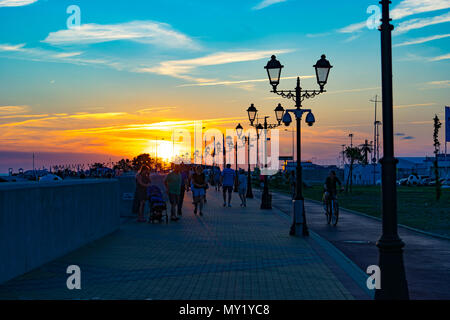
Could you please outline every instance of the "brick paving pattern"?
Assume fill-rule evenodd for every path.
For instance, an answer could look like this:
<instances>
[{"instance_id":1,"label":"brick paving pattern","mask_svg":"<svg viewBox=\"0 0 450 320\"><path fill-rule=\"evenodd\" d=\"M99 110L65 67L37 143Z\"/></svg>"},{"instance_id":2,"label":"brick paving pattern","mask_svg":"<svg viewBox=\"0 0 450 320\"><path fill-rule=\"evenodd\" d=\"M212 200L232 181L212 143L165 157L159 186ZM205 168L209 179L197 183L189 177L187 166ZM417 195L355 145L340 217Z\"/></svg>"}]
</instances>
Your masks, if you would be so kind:
<instances>
[{"instance_id":1,"label":"brick paving pattern","mask_svg":"<svg viewBox=\"0 0 450 320\"><path fill-rule=\"evenodd\" d=\"M178 299L262 299L267 300L312 299L350 299L354 298L307 240L288 236L289 222L272 211L259 211L259 200L249 200L247 208L240 208L237 194L233 193L234 203L233 208L223 208L221 194L210 188L204 217L194 216L190 192L185 199L184 215L180 221L163 224L138 224L133 219L123 223L119 231L51 262L38 269L0 285L0 299L150 299L155 300ZM70 265L78 265L81 269L81 290L68 290L66 286L66 268Z\"/></svg>"}]
</instances>

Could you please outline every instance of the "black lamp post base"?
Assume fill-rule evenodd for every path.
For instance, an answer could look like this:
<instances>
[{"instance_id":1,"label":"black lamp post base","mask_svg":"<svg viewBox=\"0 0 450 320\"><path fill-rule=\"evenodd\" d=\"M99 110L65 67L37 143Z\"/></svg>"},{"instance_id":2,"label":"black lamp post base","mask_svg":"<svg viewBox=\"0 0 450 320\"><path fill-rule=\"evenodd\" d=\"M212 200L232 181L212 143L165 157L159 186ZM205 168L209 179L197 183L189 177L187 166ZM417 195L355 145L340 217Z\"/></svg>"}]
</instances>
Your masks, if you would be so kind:
<instances>
[{"instance_id":1,"label":"black lamp post base","mask_svg":"<svg viewBox=\"0 0 450 320\"><path fill-rule=\"evenodd\" d=\"M375 300L409 300L409 292L405 273L403 257L403 252L404 242L398 239L385 240L381 239L377 242L377 246L379 249L379 265L381 272L381 289L377 289L375 292Z\"/></svg>"},{"instance_id":2,"label":"black lamp post base","mask_svg":"<svg viewBox=\"0 0 450 320\"><path fill-rule=\"evenodd\" d=\"M290 229L290 233L288 233L292 236L309 236L309 231L306 222L304 200L300 199L297 199L293 200L293 222Z\"/></svg>"},{"instance_id":3,"label":"black lamp post base","mask_svg":"<svg viewBox=\"0 0 450 320\"><path fill-rule=\"evenodd\" d=\"M263 194L262 196L262 200L260 209L264 210L268 210L272 209L272 195L270 194Z\"/></svg>"}]
</instances>

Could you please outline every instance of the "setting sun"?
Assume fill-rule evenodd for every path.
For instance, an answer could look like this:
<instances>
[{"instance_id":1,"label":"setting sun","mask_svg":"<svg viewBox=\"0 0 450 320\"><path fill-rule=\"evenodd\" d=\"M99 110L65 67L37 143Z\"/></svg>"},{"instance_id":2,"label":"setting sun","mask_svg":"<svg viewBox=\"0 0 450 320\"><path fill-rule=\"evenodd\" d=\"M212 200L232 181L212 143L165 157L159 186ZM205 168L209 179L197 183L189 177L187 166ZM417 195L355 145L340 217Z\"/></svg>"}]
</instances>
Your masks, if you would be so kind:
<instances>
[{"instance_id":1,"label":"setting sun","mask_svg":"<svg viewBox=\"0 0 450 320\"><path fill-rule=\"evenodd\" d=\"M179 152L179 146L178 146L170 141L160 140L152 140L151 142L150 140L150 145L147 152L153 156L157 157L164 160L172 160Z\"/></svg>"}]
</instances>

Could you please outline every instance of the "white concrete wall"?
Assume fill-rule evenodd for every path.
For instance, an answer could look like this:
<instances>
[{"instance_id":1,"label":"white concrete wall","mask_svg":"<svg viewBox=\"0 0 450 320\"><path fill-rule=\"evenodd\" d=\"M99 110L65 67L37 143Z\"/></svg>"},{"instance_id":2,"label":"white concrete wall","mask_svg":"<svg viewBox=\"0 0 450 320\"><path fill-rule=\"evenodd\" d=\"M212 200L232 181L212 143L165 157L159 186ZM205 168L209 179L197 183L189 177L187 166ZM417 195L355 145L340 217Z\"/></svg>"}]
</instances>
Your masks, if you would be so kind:
<instances>
[{"instance_id":1,"label":"white concrete wall","mask_svg":"<svg viewBox=\"0 0 450 320\"><path fill-rule=\"evenodd\" d=\"M119 182L115 180L65 180L67 181L40 183L33 182L21 183L0 183L0 283L32 270L56 258L64 255L86 244L102 237L118 229L120 225L119 197Z\"/></svg>"}]
</instances>

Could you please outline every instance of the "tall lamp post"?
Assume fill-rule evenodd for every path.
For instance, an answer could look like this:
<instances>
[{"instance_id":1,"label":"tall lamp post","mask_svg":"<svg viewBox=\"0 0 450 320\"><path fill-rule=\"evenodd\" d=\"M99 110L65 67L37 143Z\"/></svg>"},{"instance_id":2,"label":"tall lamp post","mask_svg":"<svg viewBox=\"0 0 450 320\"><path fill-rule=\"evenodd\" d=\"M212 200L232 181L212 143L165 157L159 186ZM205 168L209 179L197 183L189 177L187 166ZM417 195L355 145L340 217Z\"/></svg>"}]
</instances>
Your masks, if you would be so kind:
<instances>
[{"instance_id":1,"label":"tall lamp post","mask_svg":"<svg viewBox=\"0 0 450 320\"><path fill-rule=\"evenodd\" d=\"M375 295L375 300L409 299L408 287L404 268L403 253L404 242L399 238L397 230L397 201L396 170L398 161L394 156L393 119L393 100L392 77L392 34L393 26L390 22L389 6L390 0L382 0L382 23L380 27L381 35L382 82L383 136L383 157L380 161L382 168L382 233L381 237L377 243L379 250L379 265L381 272L381 277L382 281L381 288L376 290Z\"/></svg>"},{"instance_id":2,"label":"tall lamp post","mask_svg":"<svg viewBox=\"0 0 450 320\"><path fill-rule=\"evenodd\" d=\"M249 136L244 136L244 141L247 145L247 160L248 164L247 181L247 187L246 198L248 199L252 199L254 198L252 190L251 170L250 161L250 141L251 143L250 136L250 131L248 135ZM239 123L237 127L236 126L236 131L239 138L241 138L243 132L243 128L240 123Z\"/></svg>"},{"instance_id":3,"label":"tall lamp post","mask_svg":"<svg viewBox=\"0 0 450 320\"><path fill-rule=\"evenodd\" d=\"M254 127L259 131L262 127L264 130L265 145L267 142L267 133L268 129L272 129L280 126L284 111L280 103L275 110L277 122L276 124L270 124L267 122L268 116L264 117L264 125L262 126L261 124L255 125L254 122L256 118L258 111L254 105L255 104L251 104L251 106L247 109L248 117L249 117L250 125ZM268 181L268 176L266 173L264 176L264 185L262 197L261 202L261 209L272 209L272 205L271 196L269 192ZM265 169L267 169L267 162L265 159L264 164ZM265 148L264 153L266 156L267 148Z\"/></svg>"},{"instance_id":4,"label":"tall lamp post","mask_svg":"<svg viewBox=\"0 0 450 320\"><path fill-rule=\"evenodd\" d=\"M235 146L235 175L234 188L234 192L236 192L236 194L239 190L238 189L238 141L236 141Z\"/></svg>"},{"instance_id":5,"label":"tall lamp post","mask_svg":"<svg viewBox=\"0 0 450 320\"><path fill-rule=\"evenodd\" d=\"M265 68L267 70L269 81L273 88L272 92L288 99L293 99L295 103L295 109L284 110L282 107L276 110L277 118L280 117L285 125L289 126L292 121L290 113L295 114L297 129L297 150L296 187L295 198L293 201L293 222L290 231L290 235L300 235L300 229L303 236L308 236L309 232L307 227L304 203L302 174L301 157L301 120L304 113L307 113L306 122L311 127L315 122L315 118L310 109L302 109L302 102L306 99L312 98L320 94L325 92L324 88L327 82L329 73L332 67L324 54L319 61L314 66L316 73L317 82L321 90L303 90L300 85L300 77L297 77L297 85L294 91L278 91L277 87L280 81L281 72L284 67L273 55Z\"/></svg>"},{"instance_id":6,"label":"tall lamp post","mask_svg":"<svg viewBox=\"0 0 450 320\"><path fill-rule=\"evenodd\" d=\"M257 154L256 165L259 169L259 140L262 133L264 129L264 128L261 124L257 124L255 128L256 128L257 138Z\"/></svg>"}]
</instances>

